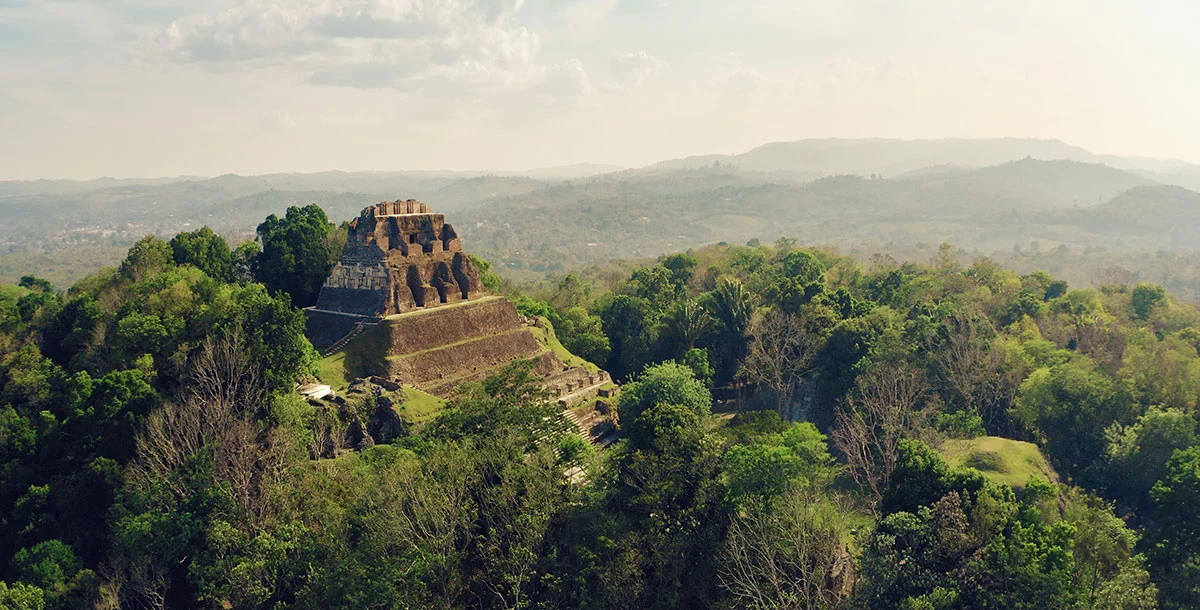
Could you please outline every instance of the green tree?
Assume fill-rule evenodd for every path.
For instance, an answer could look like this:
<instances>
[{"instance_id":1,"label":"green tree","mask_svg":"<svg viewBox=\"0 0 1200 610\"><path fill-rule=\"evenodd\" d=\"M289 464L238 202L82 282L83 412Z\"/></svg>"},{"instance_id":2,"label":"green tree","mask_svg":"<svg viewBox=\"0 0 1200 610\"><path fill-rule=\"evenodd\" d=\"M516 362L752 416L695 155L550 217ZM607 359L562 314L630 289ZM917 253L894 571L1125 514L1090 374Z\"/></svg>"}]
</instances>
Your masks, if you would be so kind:
<instances>
[{"instance_id":1,"label":"green tree","mask_svg":"<svg viewBox=\"0 0 1200 610\"><path fill-rule=\"evenodd\" d=\"M1127 610L1156 609L1156 587L1149 582L1149 575L1143 565L1144 558L1134 553L1138 537L1122 520L1112 513L1111 507L1098 497L1075 491L1068 496L1067 507L1063 514L1063 520L1075 528L1073 552L1075 563L1074 580L1085 598L1084 607Z\"/></svg>"},{"instance_id":2,"label":"green tree","mask_svg":"<svg viewBox=\"0 0 1200 610\"><path fill-rule=\"evenodd\" d=\"M641 369L649 360L653 336L653 317L649 303L644 299L623 295L614 295L599 301L596 312L603 321L603 330L609 341L610 352L604 367L618 380L623 380L636 371Z\"/></svg>"},{"instance_id":3,"label":"green tree","mask_svg":"<svg viewBox=\"0 0 1200 610\"><path fill-rule=\"evenodd\" d=\"M126 257L119 267L119 272L122 276L135 281L139 281L164 270L172 263L173 257L170 245L155 236L145 236L131 247Z\"/></svg>"},{"instance_id":4,"label":"green tree","mask_svg":"<svg viewBox=\"0 0 1200 610\"><path fill-rule=\"evenodd\" d=\"M449 403L436 419L426 426L423 435L440 440L453 440L510 434L523 439L524 444L531 448L542 440L554 441L567 429L558 417L560 410L549 402L549 396L541 384L539 376L534 372L534 362L527 360L518 360L503 367L480 382L463 386L460 396Z\"/></svg>"},{"instance_id":5,"label":"green tree","mask_svg":"<svg viewBox=\"0 0 1200 610\"><path fill-rule=\"evenodd\" d=\"M725 521L722 502L723 489L719 479L721 456L719 441L707 432L704 420L691 407L661 401L645 409L631 422L624 423L629 429L628 443L614 454L615 495L610 509L625 514L633 523L625 543L636 545L639 557L638 566L644 588L632 607L654 608L697 607L703 605L712 591L721 534Z\"/></svg>"},{"instance_id":6,"label":"green tree","mask_svg":"<svg viewBox=\"0 0 1200 610\"><path fill-rule=\"evenodd\" d=\"M44 594L42 590L35 586L19 582L15 582L11 585L0 580L0 607L9 610L43 610L45 606Z\"/></svg>"},{"instance_id":7,"label":"green tree","mask_svg":"<svg viewBox=\"0 0 1200 610\"><path fill-rule=\"evenodd\" d=\"M650 304L652 311L657 315L661 315L674 301L681 294L681 290L674 284L672 272L661 264L656 266L638 268L633 271L629 280L634 296L643 299Z\"/></svg>"},{"instance_id":8,"label":"green tree","mask_svg":"<svg viewBox=\"0 0 1200 610\"><path fill-rule=\"evenodd\" d=\"M611 351L609 338L604 332L602 318L589 313L583 307L575 306L569 308L557 315L554 321L555 332L563 344L570 352L596 364L605 363Z\"/></svg>"},{"instance_id":9,"label":"green tree","mask_svg":"<svg viewBox=\"0 0 1200 610\"><path fill-rule=\"evenodd\" d=\"M1151 489L1151 497L1154 504L1154 524L1147 537L1146 549L1154 577L1159 587L1164 609L1200 608L1200 513L1197 509L1200 505L1200 445L1185 449L1176 450L1168 461L1165 475Z\"/></svg>"},{"instance_id":10,"label":"green tree","mask_svg":"<svg viewBox=\"0 0 1200 610\"><path fill-rule=\"evenodd\" d=\"M1158 308L1168 302L1165 289L1161 286L1143 283L1139 283L1132 289L1130 300L1134 315L1137 319L1146 320Z\"/></svg>"},{"instance_id":11,"label":"green tree","mask_svg":"<svg viewBox=\"0 0 1200 610\"><path fill-rule=\"evenodd\" d=\"M619 413L623 425L633 424L644 411L656 405L663 404L677 405L687 409L699 417L705 417L711 413L712 395L703 384L695 379L693 372L689 367L673 362L667 362L646 368L634 381L626 385L619 396Z\"/></svg>"},{"instance_id":12,"label":"green tree","mask_svg":"<svg viewBox=\"0 0 1200 610\"><path fill-rule=\"evenodd\" d=\"M712 319L708 312L694 299L684 298L675 302L669 307L660 320L661 328L659 335L662 354L670 358L677 358L693 348L709 333L712 327Z\"/></svg>"},{"instance_id":13,"label":"green tree","mask_svg":"<svg viewBox=\"0 0 1200 610\"><path fill-rule=\"evenodd\" d=\"M793 423L781 434L770 436L756 443L735 445L726 452L724 464L724 475L729 496L736 502L757 502L769 508L774 499L793 489L821 490L831 480L835 470L835 462L828 452L827 439L812 423Z\"/></svg>"},{"instance_id":14,"label":"green tree","mask_svg":"<svg viewBox=\"0 0 1200 610\"><path fill-rule=\"evenodd\" d=\"M674 253L662 258L660 264L670 272L670 282L675 287L676 291L681 293L685 291L699 263L696 258L686 253Z\"/></svg>"},{"instance_id":15,"label":"green tree","mask_svg":"<svg viewBox=\"0 0 1200 610\"><path fill-rule=\"evenodd\" d=\"M290 206L283 219L273 214L257 227L257 234L263 250L257 259L256 278L273 292L284 292L290 295L292 303L299 307L306 307L315 304L318 293L336 259L327 241L328 234L337 228L328 219L324 211L316 203L304 207Z\"/></svg>"},{"instance_id":16,"label":"green tree","mask_svg":"<svg viewBox=\"0 0 1200 610\"><path fill-rule=\"evenodd\" d=\"M189 264L198 268L211 277L227 282L233 280L233 258L227 243L223 237L214 233L207 225L196 231L179 233L170 242L174 262L178 265Z\"/></svg>"},{"instance_id":17,"label":"green tree","mask_svg":"<svg viewBox=\"0 0 1200 610\"><path fill-rule=\"evenodd\" d=\"M797 281L802 285L822 281L825 267L821 261L810 253L802 250L794 250L785 255L780 262L781 267L785 275Z\"/></svg>"},{"instance_id":18,"label":"green tree","mask_svg":"<svg viewBox=\"0 0 1200 610\"><path fill-rule=\"evenodd\" d=\"M741 360L745 354L750 326L754 310L754 299L741 282L731 278L723 278L714 290L704 295L701 302L714 319L714 331L712 341L718 355L717 364L717 377L719 382L725 382L733 377Z\"/></svg>"},{"instance_id":19,"label":"green tree","mask_svg":"<svg viewBox=\"0 0 1200 610\"><path fill-rule=\"evenodd\" d=\"M37 292L53 292L53 286L48 280L32 275L23 275L18 282L18 286Z\"/></svg>"},{"instance_id":20,"label":"green tree","mask_svg":"<svg viewBox=\"0 0 1200 610\"><path fill-rule=\"evenodd\" d=\"M862 578L856 594L867 608L1072 608L1079 602L1082 587L1076 579L1076 565L1073 557L1075 526L1058 519L1055 490L1048 482L1032 480L1018 502L1009 486L992 483L977 471L951 469L936 451L916 441L905 441L888 491L883 500L885 516L872 534L865 551Z\"/></svg>"},{"instance_id":21,"label":"green tree","mask_svg":"<svg viewBox=\"0 0 1200 610\"><path fill-rule=\"evenodd\" d=\"M305 320L303 312L289 305L284 297L271 295L260 285L248 284L233 289L226 317L216 326L217 330L236 340L239 349L260 365L262 378L269 392L290 391L300 374L311 373L318 355L305 335Z\"/></svg>"},{"instance_id":22,"label":"green tree","mask_svg":"<svg viewBox=\"0 0 1200 610\"><path fill-rule=\"evenodd\" d=\"M697 381L706 386L711 386L713 375L713 370L709 363L709 359L708 350L697 348L693 348L686 351L677 361L690 369Z\"/></svg>"},{"instance_id":23,"label":"green tree","mask_svg":"<svg viewBox=\"0 0 1200 610\"><path fill-rule=\"evenodd\" d=\"M70 546L58 540L48 540L39 543L31 548L19 551L13 558L13 566L21 581L34 584L44 590L62 588L81 569L82 565Z\"/></svg>"},{"instance_id":24,"label":"green tree","mask_svg":"<svg viewBox=\"0 0 1200 610\"><path fill-rule=\"evenodd\" d=\"M1052 460L1061 468L1073 474L1081 473L1104 455L1104 430L1115 422L1125 422L1130 416L1131 405L1117 390L1112 381L1088 359L1077 359L1067 363L1036 370L1021 384L1016 401L1017 420L1043 441Z\"/></svg>"},{"instance_id":25,"label":"green tree","mask_svg":"<svg viewBox=\"0 0 1200 610\"><path fill-rule=\"evenodd\" d=\"M1153 407L1128 426L1113 424L1105 432L1108 443L1106 454L1109 486L1122 500L1132 506L1149 507L1149 490L1166 473L1167 463L1173 452L1197 444L1197 424L1194 417L1176 409Z\"/></svg>"}]
</instances>

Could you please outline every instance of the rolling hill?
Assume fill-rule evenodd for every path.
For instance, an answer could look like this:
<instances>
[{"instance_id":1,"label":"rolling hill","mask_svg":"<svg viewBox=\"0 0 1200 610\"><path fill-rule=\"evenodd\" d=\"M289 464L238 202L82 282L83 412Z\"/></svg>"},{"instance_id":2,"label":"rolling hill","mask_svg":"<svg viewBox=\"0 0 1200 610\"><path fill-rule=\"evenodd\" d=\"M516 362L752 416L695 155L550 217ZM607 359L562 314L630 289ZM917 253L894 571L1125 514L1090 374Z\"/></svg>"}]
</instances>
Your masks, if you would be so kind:
<instances>
[{"instance_id":1,"label":"rolling hill","mask_svg":"<svg viewBox=\"0 0 1200 610\"><path fill-rule=\"evenodd\" d=\"M418 198L449 214L478 253L496 261L500 271L520 280L620 259L642 258L720 241L736 243L788 236L805 243L856 249L950 244L981 252L1005 252L1037 242L1044 248L1124 248L1137 251L1200 249L1200 194L1156 180L1155 176L1186 175L1188 168L1176 162L1102 157L1055 140L991 140L811 140L765 145L740 155L712 155L662 162L645 168L613 171L614 167L588 164L502 175L467 172L331 172L153 180L45 181L0 184L0 277L11 280L32 269L63 285L102 264L115 264L134 240L148 233L166 237L207 224L236 242L250 237L262 218L297 204L319 202L334 221L350 217L366 203L399 197ZM1097 162L1097 158L1129 165L1131 170Z\"/></svg>"}]
</instances>

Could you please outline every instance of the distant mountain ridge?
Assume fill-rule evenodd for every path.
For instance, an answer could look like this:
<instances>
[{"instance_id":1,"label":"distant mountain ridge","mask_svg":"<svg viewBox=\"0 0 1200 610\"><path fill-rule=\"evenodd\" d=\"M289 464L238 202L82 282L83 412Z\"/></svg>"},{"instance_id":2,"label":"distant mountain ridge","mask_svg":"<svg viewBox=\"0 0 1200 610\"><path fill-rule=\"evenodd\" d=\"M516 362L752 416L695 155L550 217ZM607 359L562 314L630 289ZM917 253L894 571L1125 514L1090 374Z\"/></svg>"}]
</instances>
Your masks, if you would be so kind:
<instances>
[{"instance_id":1,"label":"distant mountain ridge","mask_svg":"<svg viewBox=\"0 0 1200 610\"><path fill-rule=\"evenodd\" d=\"M727 165L743 171L775 174L785 179L806 181L830 175L855 175L891 178L958 173L1028 158L1047 161L1069 161L1106 165L1159 183L1176 184L1200 192L1200 166L1178 160L1096 154L1056 139L1010 138L887 139L879 138L846 139L826 138L765 143L745 152L733 154L705 154L665 160L627 171L643 173ZM250 191L269 189L306 191L310 190L387 192L399 186L417 186L457 179L496 177L551 181L578 180L627 170L615 164L584 163L520 170L440 170L336 171L250 175L227 174L214 177L187 176L143 179L102 178L82 181L62 180L0 181L0 197L92 191L105 188L150 187L182 182L244 185Z\"/></svg>"},{"instance_id":2,"label":"distant mountain ridge","mask_svg":"<svg viewBox=\"0 0 1200 610\"><path fill-rule=\"evenodd\" d=\"M580 164L513 172L398 171L283 173L254 176L224 175L211 178L0 182L0 278L15 278L33 268L63 285L100 265L116 263L135 239L150 233L164 238L208 224L234 242L249 238L266 214L283 214L288 206L319 202L332 220L352 216L364 205L405 196L421 199L452 215L460 232L510 277L529 279L537 274L560 273L616 259L642 258L719 241L735 243L789 237L806 244L919 246L945 242L983 252L1010 252L1023 247L1086 249L1118 247L1127 251L1200 250L1200 191L1200 167L1181 162L1100 156L1056 140L827 140L770 143L738 155L712 155L667 161L634 170L599 164Z\"/></svg>"},{"instance_id":3,"label":"distant mountain ridge","mask_svg":"<svg viewBox=\"0 0 1200 610\"><path fill-rule=\"evenodd\" d=\"M830 138L767 143L740 154L711 154L662 161L644 168L650 170L694 168L720 163L748 171L774 173L814 173L821 175L855 174L866 176L877 174L888 177L944 166L974 168L997 165L1027 157L1044 160L1065 160L1106 165L1155 179L1156 174L1174 176L1192 183L1191 188L1200 188L1200 167L1176 160L1100 155L1055 139L986 138L982 139L851 139Z\"/></svg>"}]
</instances>

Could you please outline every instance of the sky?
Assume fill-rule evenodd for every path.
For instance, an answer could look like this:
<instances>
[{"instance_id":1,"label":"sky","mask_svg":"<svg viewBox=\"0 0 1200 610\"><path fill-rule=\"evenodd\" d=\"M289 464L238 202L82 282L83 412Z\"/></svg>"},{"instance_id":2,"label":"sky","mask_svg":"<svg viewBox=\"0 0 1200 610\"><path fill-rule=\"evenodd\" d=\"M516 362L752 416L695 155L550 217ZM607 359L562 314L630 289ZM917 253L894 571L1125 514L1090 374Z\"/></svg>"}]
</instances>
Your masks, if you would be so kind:
<instances>
[{"instance_id":1,"label":"sky","mask_svg":"<svg viewBox=\"0 0 1200 610\"><path fill-rule=\"evenodd\" d=\"M1095 152L1200 161L1200 3L1187 0L904 0L243 0L0 0L0 179L140 177L346 170L514 170L588 162L634 167L686 155L742 152L767 142L829 137L1053 137Z\"/></svg>"}]
</instances>

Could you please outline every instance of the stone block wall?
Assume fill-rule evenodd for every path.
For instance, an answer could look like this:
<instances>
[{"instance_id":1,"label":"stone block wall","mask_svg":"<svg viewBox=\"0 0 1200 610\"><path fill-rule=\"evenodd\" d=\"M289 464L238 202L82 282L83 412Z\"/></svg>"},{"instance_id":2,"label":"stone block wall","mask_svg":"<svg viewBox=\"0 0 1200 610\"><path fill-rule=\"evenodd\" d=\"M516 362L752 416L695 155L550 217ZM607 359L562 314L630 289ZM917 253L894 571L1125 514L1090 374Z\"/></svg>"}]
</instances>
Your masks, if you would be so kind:
<instances>
[{"instance_id":1,"label":"stone block wall","mask_svg":"<svg viewBox=\"0 0 1200 610\"><path fill-rule=\"evenodd\" d=\"M435 348L481 336L494 334L521 327L521 319L512 302L502 298L491 298L477 303L467 304L452 308L438 309L386 321L392 353L401 354L427 349Z\"/></svg>"},{"instance_id":2,"label":"stone block wall","mask_svg":"<svg viewBox=\"0 0 1200 610\"><path fill-rule=\"evenodd\" d=\"M442 381L457 381L476 373L489 372L518 358L533 357L543 350L529 328L518 328L502 333L489 335L439 348L397 356L389 357L389 375L420 387Z\"/></svg>"}]
</instances>

